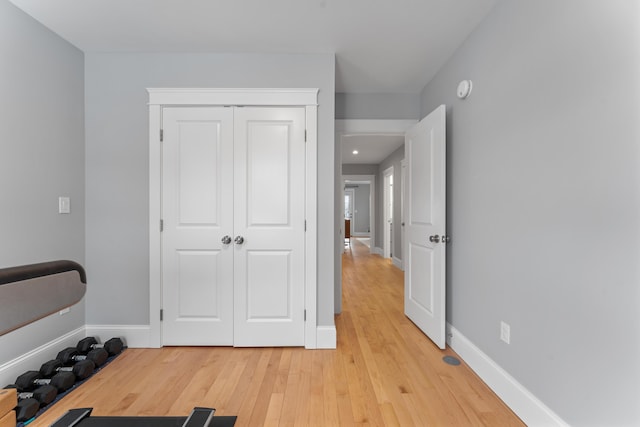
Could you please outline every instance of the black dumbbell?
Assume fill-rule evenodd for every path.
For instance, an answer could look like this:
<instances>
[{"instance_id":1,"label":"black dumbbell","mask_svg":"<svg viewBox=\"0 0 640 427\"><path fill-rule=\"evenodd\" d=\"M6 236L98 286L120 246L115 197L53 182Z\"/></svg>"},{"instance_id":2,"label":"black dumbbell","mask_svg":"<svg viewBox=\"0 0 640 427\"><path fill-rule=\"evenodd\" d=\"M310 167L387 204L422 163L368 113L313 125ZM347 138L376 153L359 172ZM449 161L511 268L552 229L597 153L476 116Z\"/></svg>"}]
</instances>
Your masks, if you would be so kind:
<instances>
[{"instance_id":1,"label":"black dumbbell","mask_svg":"<svg viewBox=\"0 0 640 427\"><path fill-rule=\"evenodd\" d=\"M91 360L98 367L102 366L107 360L109 356L108 352L101 348L97 348L90 351L85 355L81 355L75 347L68 347L58 353L56 359L60 361L65 365L70 365L78 362L84 360Z\"/></svg>"},{"instance_id":2,"label":"black dumbbell","mask_svg":"<svg viewBox=\"0 0 640 427\"><path fill-rule=\"evenodd\" d=\"M107 341L103 344L98 344L97 340L93 337L86 337L78 342L76 349L82 354L87 354L91 349L98 348L103 348L107 351L110 356L118 355L122 350L124 346L123 341L119 338L112 338Z\"/></svg>"},{"instance_id":3,"label":"black dumbbell","mask_svg":"<svg viewBox=\"0 0 640 427\"><path fill-rule=\"evenodd\" d=\"M39 373L46 378L54 375L59 372L71 372L75 376L77 380L82 380L90 376L95 369L95 365L93 361L89 360L83 360L76 363L70 367L65 367L60 360L55 359L44 363L41 367Z\"/></svg>"},{"instance_id":4,"label":"black dumbbell","mask_svg":"<svg viewBox=\"0 0 640 427\"><path fill-rule=\"evenodd\" d=\"M58 394L58 389L54 386L50 384L40 386L31 392L19 392L17 396L19 400L24 400L32 398L36 399L40 404L40 406L45 406L55 400L55 399ZM5 387L6 388L14 388L18 389L17 385L12 384Z\"/></svg>"},{"instance_id":5,"label":"black dumbbell","mask_svg":"<svg viewBox=\"0 0 640 427\"><path fill-rule=\"evenodd\" d=\"M34 398L29 398L22 400L20 400L15 408L16 414L16 422L23 422L29 420L35 416L40 408L40 403Z\"/></svg>"},{"instance_id":6,"label":"black dumbbell","mask_svg":"<svg viewBox=\"0 0 640 427\"><path fill-rule=\"evenodd\" d=\"M17 394L19 402L15 408L17 421L26 421L34 417L40 408L54 401L59 391L53 385L44 385L31 392L22 392ZM4 387L7 388L19 388L14 384Z\"/></svg>"},{"instance_id":7,"label":"black dumbbell","mask_svg":"<svg viewBox=\"0 0 640 427\"><path fill-rule=\"evenodd\" d=\"M74 385L76 378L74 374L70 372L62 372L58 373L51 378L46 378L38 371L28 371L17 377L15 384L20 392L29 391L41 386L50 384L60 392L66 391Z\"/></svg>"}]
</instances>

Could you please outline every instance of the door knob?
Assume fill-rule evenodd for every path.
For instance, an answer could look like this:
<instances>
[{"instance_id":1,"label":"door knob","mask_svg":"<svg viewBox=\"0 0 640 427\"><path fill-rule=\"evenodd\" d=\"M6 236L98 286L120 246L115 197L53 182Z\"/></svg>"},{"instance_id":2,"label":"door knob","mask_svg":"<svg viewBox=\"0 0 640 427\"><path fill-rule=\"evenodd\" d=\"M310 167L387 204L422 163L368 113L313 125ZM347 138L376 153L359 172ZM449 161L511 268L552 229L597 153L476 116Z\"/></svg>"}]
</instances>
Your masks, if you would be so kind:
<instances>
[{"instance_id":1,"label":"door knob","mask_svg":"<svg viewBox=\"0 0 640 427\"><path fill-rule=\"evenodd\" d=\"M441 236L441 241L444 243L449 243L451 240L450 236L444 235Z\"/></svg>"},{"instance_id":2,"label":"door knob","mask_svg":"<svg viewBox=\"0 0 640 427\"><path fill-rule=\"evenodd\" d=\"M236 236L235 240L234 240L236 244L240 245L244 243L244 238L242 236L238 235L239 236Z\"/></svg>"},{"instance_id":3,"label":"door knob","mask_svg":"<svg viewBox=\"0 0 640 427\"><path fill-rule=\"evenodd\" d=\"M429 236L429 241L433 243L439 243L440 241L440 236L436 235L433 235Z\"/></svg>"},{"instance_id":4,"label":"door knob","mask_svg":"<svg viewBox=\"0 0 640 427\"><path fill-rule=\"evenodd\" d=\"M230 244L232 240L230 236L226 235L223 238L222 236L221 242L226 245Z\"/></svg>"}]
</instances>

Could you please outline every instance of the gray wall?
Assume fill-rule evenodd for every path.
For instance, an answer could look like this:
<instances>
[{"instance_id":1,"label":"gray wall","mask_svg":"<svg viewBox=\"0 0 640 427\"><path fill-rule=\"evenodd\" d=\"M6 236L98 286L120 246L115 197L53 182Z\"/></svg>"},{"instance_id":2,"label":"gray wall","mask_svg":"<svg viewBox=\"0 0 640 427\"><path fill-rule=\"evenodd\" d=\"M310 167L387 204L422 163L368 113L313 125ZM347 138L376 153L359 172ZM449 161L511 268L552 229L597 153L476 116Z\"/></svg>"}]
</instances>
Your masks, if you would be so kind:
<instances>
[{"instance_id":1,"label":"gray wall","mask_svg":"<svg viewBox=\"0 0 640 427\"><path fill-rule=\"evenodd\" d=\"M354 190L354 215L353 232L355 233L366 234L370 232L370 184L357 184L357 186Z\"/></svg>"},{"instance_id":2,"label":"gray wall","mask_svg":"<svg viewBox=\"0 0 640 427\"><path fill-rule=\"evenodd\" d=\"M420 94L392 93L366 94L340 93L335 94L335 119L417 119L420 109Z\"/></svg>"},{"instance_id":3,"label":"gray wall","mask_svg":"<svg viewBox=\"0 0 640 427\"><path fill-rule=\"evenodd\" d=\"M69 259L84 264L84 157L83 54L5 0L0 0L0 119L2 132L0 162L0 268L60 259ZM71 308L71 313L61 316L57 314L0 337L0 365L21 355L53 339L84 325L84 301ZM69 196L71 200L71 214L58 214L58 196ZM88 274L89 286L93 284L91 274Z\"/></svg>"},{"instance_id":4,"label":"gray wall","mask_svg":"<svg viewBox=\"0 0 640 427\"><path fill-rule=\"evenodd\" d=\"M87 323L92 324L136 325L149 323L149 279L148 188L149 184L147 87L304 87L319 88L318 197L318 235L318 325L333 325L334 237L335 218L334 203L334 56L329 54L314 55L204 54L105 54L86 54L86 77L87 265L94 283L87 296Z\"/></svg>"},{"instance_id":5,"label":"gray wall","mask_svg":"<svg viewBox=\"0 0 640 427\"><path fill-rule=\"evenodd\" d=\"M384 160L379 164L376 179L377 184L376 189L376 239L375 246L382 250L384 238L383 228L384 218L383 210L384 192L384 171L393 165L393 200L394 204L393 219L393 232L394 230L392 253L393 257L402 260L402 238L401 215L402 188L401 181L401 162L404 158L404 145L392 153Z\"/></svg>"},{"instance_id":6,"label":"gray wall","mask_svg":"<svg viewBox=\"0 0 640 427\"><path fill-rule=\"evenodd\" d=\"M342 175L376 175L378 170L378 165L360 164L342 164Z\"/></svg>"},{"instance_id":7,"label":"gray wall","mask_svg":"<svg viewBox=\"0 0 640 427\"><path fill-rule=\"evenodd\" d=\"M640 84L640 4L624 0L545 0L537 1L502 1L422 92L422 117L444 102L447 106L448 230L453 242L448 247L448 319L460 332L572 426L640 426L640 294ZM473 80L473 91L466 101L457 100L454 90L461 79ZM511 345L499 341L500 320L511 324Z\"/></svg>"}]
</instances>

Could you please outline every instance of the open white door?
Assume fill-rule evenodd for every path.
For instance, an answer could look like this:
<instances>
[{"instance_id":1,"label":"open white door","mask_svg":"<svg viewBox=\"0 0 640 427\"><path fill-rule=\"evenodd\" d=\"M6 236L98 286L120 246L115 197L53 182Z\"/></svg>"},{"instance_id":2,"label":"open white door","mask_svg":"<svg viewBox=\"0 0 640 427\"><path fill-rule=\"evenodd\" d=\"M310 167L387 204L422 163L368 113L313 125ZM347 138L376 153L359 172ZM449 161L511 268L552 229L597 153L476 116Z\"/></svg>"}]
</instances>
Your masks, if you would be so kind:
<instances>
[{"instance_id":1,"label":"open white door","mask_svg":"<svg viewBox=\"0 0 640 427\"><path fill-rule=\"evenodd\" d=\"M405 138L406 179L405 196L405 241L403 254L405 259L405 314L442 350L446 346L445 323L446 292L445 277L446 252L444 243L446 230L446 162L445 127L446 109L442 104L407 132Z\"/></svg>"}]
</instances>

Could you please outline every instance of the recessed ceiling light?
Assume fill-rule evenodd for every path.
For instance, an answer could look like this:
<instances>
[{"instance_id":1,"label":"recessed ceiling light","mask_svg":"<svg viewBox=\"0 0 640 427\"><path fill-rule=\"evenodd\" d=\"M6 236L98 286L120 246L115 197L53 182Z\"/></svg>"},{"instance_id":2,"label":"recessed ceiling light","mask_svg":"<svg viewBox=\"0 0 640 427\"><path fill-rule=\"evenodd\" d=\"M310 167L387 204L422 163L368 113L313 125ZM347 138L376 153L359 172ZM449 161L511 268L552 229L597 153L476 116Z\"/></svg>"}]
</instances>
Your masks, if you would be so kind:
<instances>
[{"instance_id":1,"label":"recessed ceiling light","mask_svg":"<svg viewBox=\"0 0 640 427\"><path fill-rule=\"evenodd\" d=\"M359 154L358 153L358 150L353 150L352 154L353 153L355 155Z\"/></svg>"}]
</instances>

